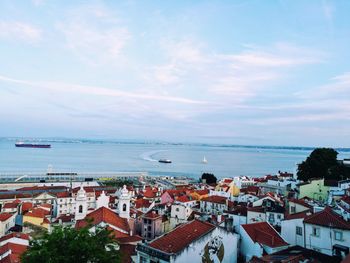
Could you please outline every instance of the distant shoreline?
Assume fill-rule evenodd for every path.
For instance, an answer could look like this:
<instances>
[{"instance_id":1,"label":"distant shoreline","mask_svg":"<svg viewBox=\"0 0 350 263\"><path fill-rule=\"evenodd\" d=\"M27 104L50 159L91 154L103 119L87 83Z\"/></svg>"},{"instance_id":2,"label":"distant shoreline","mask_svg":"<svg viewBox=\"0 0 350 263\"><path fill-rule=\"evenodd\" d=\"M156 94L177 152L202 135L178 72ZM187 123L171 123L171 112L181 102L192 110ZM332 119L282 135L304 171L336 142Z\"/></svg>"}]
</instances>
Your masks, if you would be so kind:
<instances>
[{"instance_id":1,"label":"distant shoreline","mask_svg":"<svg viewBox=\"0 0 350 263\"><path fill-rule=\"evenodd\" d=\"M8 137L0 137L0 141L9 141L14 142L20 140L28 142L37 142L60 143L67 143L71 144L75 143L80 144L121 144L130 145L134 144L139 145L161 145L184 146L220 147L225 148L236 148L257 149L264 150L262 149L275 150L290 150L307 151L311 151L319 147L301 146L282 146L260 145L246 145L236 144L214 143L190 143L178 142L156 141L127 140L119 139L121 140L107 139L97 139L59 138L42 138ZM344 147L331 147L338 151L346 152L350 152L350 148Z\"/></svg>"}]
</instances>

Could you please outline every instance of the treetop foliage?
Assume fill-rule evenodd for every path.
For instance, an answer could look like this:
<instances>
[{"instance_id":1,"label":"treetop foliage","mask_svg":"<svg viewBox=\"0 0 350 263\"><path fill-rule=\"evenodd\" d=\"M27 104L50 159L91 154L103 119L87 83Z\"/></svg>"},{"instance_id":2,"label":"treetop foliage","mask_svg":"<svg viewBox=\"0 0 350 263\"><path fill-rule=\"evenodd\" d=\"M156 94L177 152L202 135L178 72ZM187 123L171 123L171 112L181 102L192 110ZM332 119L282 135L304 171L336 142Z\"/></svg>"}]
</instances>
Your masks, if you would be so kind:
<instances>
[{"instance_id":1,"label":"treetop foliage","mask_svg":"<svg viewBox=\"0 0 350 263\"><path fill-rule=\"evenodd\" d=\"M28 249L21 257L21 262L26 263L77 263L83 263L92 262L101 263L120 262L118 247L114 239L111 235L111 232L104 228L98 228L94 231L91 231L87 228L78 229L67 227L57 227L50 233L46 232L41 238L32 240Z\"/></svg>"}]
</instances>

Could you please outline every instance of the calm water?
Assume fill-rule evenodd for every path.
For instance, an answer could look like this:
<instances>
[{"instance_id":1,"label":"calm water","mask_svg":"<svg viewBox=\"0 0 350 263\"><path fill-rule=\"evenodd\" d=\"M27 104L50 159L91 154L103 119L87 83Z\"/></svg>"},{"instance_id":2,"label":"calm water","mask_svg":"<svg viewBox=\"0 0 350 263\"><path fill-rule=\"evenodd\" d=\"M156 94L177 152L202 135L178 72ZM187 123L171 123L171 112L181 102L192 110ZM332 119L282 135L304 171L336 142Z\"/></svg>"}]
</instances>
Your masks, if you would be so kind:
<instances>
[{"instance_id":1,"label":"calm water","mask_svg":"<svg viewBox=\"0 0 350 263\"><path fill-rule=\"evenodd\" d=\"M60 172L65 171L77 172L82 171L145 171L152 175L184 175L198 178L203 172L213 172L217 177L236 176L240 175L259 176L275 173L279 170L291 172L295 171L295 164L300 162L306 158L313 149L307 148L267 147L252 147L216 145L149 143L81 140L60 140L40 141L51 143L52 149L15 148L15 139L1 138L0 143L0 172L15 172L19 171L26 172L46 172L48 165L52 165L54 171ZM338 150L340 158L350 158L350 149ZM162 158L172 159L172 164L162 164L157 161ZM208 161L207 165L200 163L204 156Z\"/></svg>"}]
</instances>

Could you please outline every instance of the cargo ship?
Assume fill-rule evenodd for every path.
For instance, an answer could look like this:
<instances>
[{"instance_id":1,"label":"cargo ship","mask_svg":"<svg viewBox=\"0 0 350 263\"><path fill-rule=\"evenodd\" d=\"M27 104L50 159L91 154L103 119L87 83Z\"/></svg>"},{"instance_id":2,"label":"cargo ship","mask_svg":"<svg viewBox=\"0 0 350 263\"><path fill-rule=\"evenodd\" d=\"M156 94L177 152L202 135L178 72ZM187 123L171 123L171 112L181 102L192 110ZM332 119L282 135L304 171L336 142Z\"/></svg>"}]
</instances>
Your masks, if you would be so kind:
<instances>
[{"instance_id":1,"label":"cargo ship","mask_svg":"<svg viewBox=\"0 0 350 263\"><path fill-rule=\"evenodd\" d=\"M160 159L159 162L162 163L172 163L172 161L168 159Z\"/></svg>"},{"instance_id":2,"label":"cargo ship","mask_svg":"<svg viewBox=\"0 0 350 263\"><path fill-rule=\"evenodd\" d=\"M51 148L51 145L49 144L42 144L32 143L16 142L15 145L17 147L32 148Z\"/></svg>"}]
</instances>

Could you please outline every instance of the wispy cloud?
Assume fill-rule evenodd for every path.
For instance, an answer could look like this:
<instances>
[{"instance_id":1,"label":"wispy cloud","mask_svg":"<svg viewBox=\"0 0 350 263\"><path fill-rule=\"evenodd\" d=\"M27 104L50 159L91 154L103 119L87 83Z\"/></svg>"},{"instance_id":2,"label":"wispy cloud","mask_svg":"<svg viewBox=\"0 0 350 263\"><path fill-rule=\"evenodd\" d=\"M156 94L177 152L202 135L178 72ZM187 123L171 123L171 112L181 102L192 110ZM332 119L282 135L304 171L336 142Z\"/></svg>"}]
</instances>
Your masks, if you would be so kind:
<instances>
[{"instance_id":1,"label":"wispy cloud","mask_svg":"<svg viewBox=\"0 0 350 263\"><path fill-rule=\"evenodd\" d=\"M31 24L23 22L17 21L0 21L0 38L2 38L15 41L19 40L31 43L36 43L41 40L42 32L39 28Z\"/></svg>"},{"instance_id":2,"label":"wispy cloud","mask_svg":"<svg viewBox=\"0 0 350 263\"><path fill-rule=\"evenodd\" d=\"M131 36L129 30L124 26L104 7L99 5L97 6L87 6L72 10L67 13L65 20L57 23L57 28L63 35L66 43L66 47L71 50L82 59L86 62L93 64L105 63L106 61L110 61L118 57L127 43Z\"/></svg>"},{"instance_id":3,"label":"wispy cloud","mask_svg":"<svg viewBox=\"0 0 350 263\"><path fill-rule=\"evenodd\" d=\"M191 104L206 104L206 102L204 101L195 100L182 97L168 96L159 95L155 94L141 94L137 92L128 92L116 89L110 89L102 87L82 85L65 83L53 82L36 82L5 77L0 75L0 81L12 82L13 83L25 85L36 88L52 90L61 93L75 93L83 95L105 96L109 97L128 98L156 101L165 101L178 103Z\"/></svg>"},{"instance_id":4,"label":"wispy cloud","mask_svg":"<svg viewBox=\"0 0 350 263\"><path fill-rule=\"evenodd\" d=\"M154 78L149 80L156 85L165 86L171 86L176 88L192 85L197 85L203 94L211 94L211 96L224 96L232 101L240 102L255 95L263 88L271 88L271 86L284 78L288 78L292 69L296 69L308 65L322 63L325 59L325 54L306 48L284 43L277 43L268 47L250 46L237 53L217 53L212 51L203 44L190 39L186 39L179 42L163 41L161 45L166 62L162 64L153 67L153 73Z\"/></svg>"}]
</instances>

